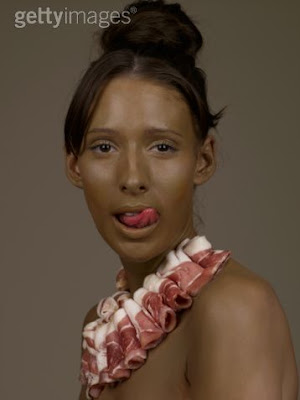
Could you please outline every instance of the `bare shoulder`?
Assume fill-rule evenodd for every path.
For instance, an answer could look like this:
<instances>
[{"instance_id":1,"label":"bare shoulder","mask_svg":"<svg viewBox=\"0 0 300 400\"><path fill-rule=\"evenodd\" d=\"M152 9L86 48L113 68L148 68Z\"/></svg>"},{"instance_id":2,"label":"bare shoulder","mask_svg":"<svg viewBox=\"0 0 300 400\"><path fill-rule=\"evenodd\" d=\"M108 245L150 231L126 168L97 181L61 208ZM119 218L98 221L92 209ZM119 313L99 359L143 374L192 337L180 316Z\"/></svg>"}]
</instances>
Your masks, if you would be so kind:
<instances>
[{"instance_id":1,"label":"bare shoulder","mask_svg":"<svg viewBox=\"0 0 300 400\"><path fill-rule=\"evenodd\" d=\"M268 281L240 263L230 257L223 269L213 280L203 287L203 290L195 297L194 302L195 306L193 306L196 313L202 308L207 312L212 313L216 312L221 309L225 311L224 306L231 307L238 309L241 307L245 307L244 311L249 311L253 310L257 307L261 308L268 307L268 311L277 312L281 309L280 303L274 289Z\"/></svg>"},{"instance_id":2,"label":"bare shoulder","mask_svg":"<svg viewBox=\"0 0 300 400\"><path fill-rule=\"evenodd\" d=\"M97 314L97 304L93 306L92 306L87 313L84 318L83 327L87 324L93 321L94 321L100 317Z\"/></svg>"},{"instance_id":3,"label":"bare shoulder","mask_svg":"<svg viewBox=\"0 0 300 400\"><path fill-rule=\"evenodd\" d=\"M208 283L194 300L193 311L192 309L193 316L191 319L193 325L200 325L204 330L203 318L207 323L222 324L222 329L231 328L234 322L240 326L244 323L246 324L250 321L259 324L275 324L278 335L284 335L288 324L284 312L277 295L273 287L268 281L234 259L230 258L227 262L224 268L212 281Z\"/></svg>"},{"instance_id":4,"label":"bare shoulder","mask_svg":"<svg viewBox=\"0 0 300 400\"><path fill-rule=\"evenodd\" d=\"M253 398L279 399L287 380L286 376L288 370L293 379L290 383L293 393L297 390L297 370L288 322L275 290L267 280L242 265L237 261L230 258L220 273L202 289L200 293L195 297L188 326L188 333L187 376L192 385L193 393L193 399L201 394L205 399L217 398L225 387L228 394L234 393L238 390L241 395L248 395ZM203 383L199 383L198 376L203 376ZM295 394L282 398L294 399Z\"/></svg>"}]
</instances>

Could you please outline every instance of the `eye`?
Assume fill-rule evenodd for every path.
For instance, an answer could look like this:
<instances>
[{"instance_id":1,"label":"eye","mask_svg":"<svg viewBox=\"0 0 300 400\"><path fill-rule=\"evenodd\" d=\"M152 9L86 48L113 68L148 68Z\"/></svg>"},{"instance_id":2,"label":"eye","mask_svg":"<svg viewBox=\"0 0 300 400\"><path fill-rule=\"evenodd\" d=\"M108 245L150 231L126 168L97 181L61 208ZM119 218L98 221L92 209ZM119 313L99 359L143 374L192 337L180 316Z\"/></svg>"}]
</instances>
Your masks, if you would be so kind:
<instances>
[{"instance_id":1,"label":"eye","mask_svg":"<svg viewBox=\"0 0 300 400\"><path fill-rule=\"evenodd\" d=\"M94 146L90 147L90 149L98 153L108 153L112 152L110 151L113 146L112 145L109 141L104 141ZM176 151L176 148L168 143L163 141L153 146L155 148L157 148L159 153L163 153L174 152Z\"/></svg>"},{"instance_id":2,"label":"eye","mask_svg":"<svg viewBox=\"0 0 300 400\"><path fill-rule=\"evenodd\" d=\"M166 142L161 142L157 144L154 147L160 148L160 151L158 152L173 152L177 150L172 146Z\"/></svg>"},{"instance_id":3,"label":"eye","mask_svg":"<svg viewBox=\"0 0 300 400\"><path fill-rule=\"evenodd\" d=\"M110 148L112 147L111 143L107 141L104 141L96 145L91 147L91 150L101 149L100 150L96 152L105 153L109 153Z\"/></svg>"}]
</instances>

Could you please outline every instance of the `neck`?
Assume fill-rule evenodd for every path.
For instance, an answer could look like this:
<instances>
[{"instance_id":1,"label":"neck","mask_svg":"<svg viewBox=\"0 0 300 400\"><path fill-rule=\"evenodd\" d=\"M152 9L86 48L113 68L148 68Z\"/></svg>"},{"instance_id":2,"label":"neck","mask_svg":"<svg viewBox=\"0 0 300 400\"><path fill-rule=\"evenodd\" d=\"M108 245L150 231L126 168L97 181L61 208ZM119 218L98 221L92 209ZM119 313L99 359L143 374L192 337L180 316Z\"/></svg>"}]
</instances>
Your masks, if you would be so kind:
<instances>
[{"instance_id":1,"label":"neck","mask_svg":"<svg viewBox=\"0 0 300 400\"><path fill-rule=\"evenodd\" d=\"M143 285L144 278L148 275L156 272L159 266L162 262L168 253L175 248L181 242L186 238L192 238L198 234L192 225L192 227L186 231L181 233L176 239L176 241L170 244L164 251L153 258L144 262L121 259L121 262L126 272L126 277L128 282L129 288L131 295L139 288Z\"/></svg>"}]
</instances>

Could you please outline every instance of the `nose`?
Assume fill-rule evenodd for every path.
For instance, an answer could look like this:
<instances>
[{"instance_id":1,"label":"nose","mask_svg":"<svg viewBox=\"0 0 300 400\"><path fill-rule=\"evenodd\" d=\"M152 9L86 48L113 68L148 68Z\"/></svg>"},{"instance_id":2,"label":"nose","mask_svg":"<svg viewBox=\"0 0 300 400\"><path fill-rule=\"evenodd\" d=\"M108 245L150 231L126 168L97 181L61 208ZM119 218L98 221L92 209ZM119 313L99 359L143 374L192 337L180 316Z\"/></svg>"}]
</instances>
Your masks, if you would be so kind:
<instances>
[{"instance_id":1,"label":"nose","mask_svg":"<svg viewBox=\"0 0 300 400\"><path fill-rule=\"evenodd\" d=\"M141 194L147 192L148 188L148 172L147 163L145 159L140 150L132 148L125 153L125 151L120 161L119 166L118 177L120 190L125 193L132 194Z\"/></svg>"}]
</instances>

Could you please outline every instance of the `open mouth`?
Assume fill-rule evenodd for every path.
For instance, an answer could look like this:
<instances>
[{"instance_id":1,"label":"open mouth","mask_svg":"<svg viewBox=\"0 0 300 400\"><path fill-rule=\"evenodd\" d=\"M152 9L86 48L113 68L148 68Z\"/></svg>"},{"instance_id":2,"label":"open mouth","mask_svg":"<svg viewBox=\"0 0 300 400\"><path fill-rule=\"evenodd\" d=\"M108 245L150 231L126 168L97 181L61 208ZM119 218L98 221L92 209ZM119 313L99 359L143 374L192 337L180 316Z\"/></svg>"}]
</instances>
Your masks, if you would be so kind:
<instances>
[{"instance_id":1,"label":"open mouth","mask_svg":"<svg viewBox=\"0 0 300 400\"><path fill-rule=\"evenodd\" d=\"M147 208L145 209L140 211L134 212L127 212L120 214L115 214L116 219L122 224L128 228L137 229L145 228L154 224L158 221L159 217L158 211L153 208Z\"/></svg>"}]
</instances>

